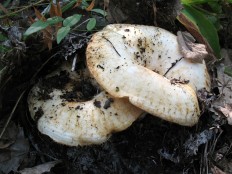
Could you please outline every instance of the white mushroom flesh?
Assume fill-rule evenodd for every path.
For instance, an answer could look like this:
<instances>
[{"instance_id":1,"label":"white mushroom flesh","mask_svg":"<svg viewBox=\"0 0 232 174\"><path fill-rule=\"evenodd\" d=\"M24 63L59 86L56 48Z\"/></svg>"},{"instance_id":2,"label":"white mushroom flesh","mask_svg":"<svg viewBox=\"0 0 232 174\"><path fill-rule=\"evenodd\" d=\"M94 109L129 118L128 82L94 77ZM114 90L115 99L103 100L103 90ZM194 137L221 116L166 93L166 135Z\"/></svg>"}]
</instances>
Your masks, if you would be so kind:
<instances>
[{"instance_id":1,"label":"white mushroom flesh","mask_svg":"<svg viewBox=\"0 0 232 174\"><path fill-rule=\"evenodd\" d=\"M197 97L195 91L202 88L210 89L209 76L205 64L198 64L189 62L183 58L179 51L177 41L175 36L167 31L159 28L145 26L117 24L108 26L100 32L95 33L88 45L86 53L87 59L87 64L90 71L93 76L102 87L114 97L124 98L128 98L131 103L151 114L159 117L168 121L187 126L191 126L197 123L200 113ZM183 81L190 80L189 84L173 83L172 80L174 78ZM172 63L176 63L175 67Z\"/></svg>"},{"instance_id":2,"label":"white mushroom flesh","mask_svg":"<svg viewBox=\"0 0 232 174\"><path fill-rule=\"evenodd\" d=\"M108 30L114 32L119 35L117 37L123 37L123 43L127 48L126 50L130 52L130 56L134 54L133 58L136 63L167 77L169 79L177 79L181 81L189 80L189 83L194 90L198 90L204 88L209 91L210 89L210 78L204 61L201 63L193 63L188 60L184 58L179 49L177 38L175 35L161 28L155 27L138 25L120 24L107 25L103 30Z\"/></svg>"},{"instance_id":3,"label":"white mushroom flesh","mask_svg":"<svg viewBox=\"0 0 232 174\"><path fill-rule=\"evenodd\" d=\"M111 133L121 131L129 127L143 112L143 111L130 104L127 99L114 98L110 95L103 91L99 93L91 99L87 101L78 101L78 99L67 100L63 96L77 89L74 87L84 79L91 82L94 86L97 83L91 78L87 76L88 72L81 73L82 75L70 71L71 67L64 65L61 69L67 71L69 80L65 84L64 89L57 89L55 85L51 87L50 91L44 91L48 86L44 87L43 80L41 81L33 87L29 94L28 99L29 110L33 119L37 121L38 128L40 132L47 135L57 142L63 144L72 146L94 144L99 144L105 142L110 137ZM48 80L56 74L60 74L61 70L60 69L46 77ZM47 99L43 99L43 92L48 93ZM77 91L77 96L81 95L80 91Z\"/></svg>"}]
</instances>

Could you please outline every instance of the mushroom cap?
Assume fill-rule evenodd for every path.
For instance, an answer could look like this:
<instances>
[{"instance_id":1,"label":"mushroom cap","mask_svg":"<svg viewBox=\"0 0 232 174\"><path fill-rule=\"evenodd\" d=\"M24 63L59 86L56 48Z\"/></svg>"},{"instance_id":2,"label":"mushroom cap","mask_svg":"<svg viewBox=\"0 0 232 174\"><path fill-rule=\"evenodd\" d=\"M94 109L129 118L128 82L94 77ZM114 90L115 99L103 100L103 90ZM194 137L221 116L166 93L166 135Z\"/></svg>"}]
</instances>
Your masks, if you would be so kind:
<instances>
[{"instance_id":1,"label":"mushroom cap","mask_svg":"<svg viewBox=\"0 0 232 174\"><path fill-rule=\"evenodd\" d=\"M72 146L94 144L99 144L104 142L110 137L111 133L121 131L129 127L143 112L143 111L130 104L127 99L114 98L104 91L100 92L91 99L83 99L83 93L78 89L87 88L90 82L98 90L97 83L93 79L89 77L88 72L81 73L71 72L71 67L64 63L61 68L51 74L34 86L31 90L28 96L28 100L29 110L33 119L37 121L37 125L40 132L47 135L55 141L59 143ZM64 88L56 87L60 85L53 85L50 83L54 77L58 84L64 76L63 74L64 70L66 71L67 79L63 80L65 84L62 84ZM86 83L87 87L79 86L82 82L84 85L83 78ZM70 97L68 99L64 96ZM76 90L80 91L75 92Z\"/></svg>"},{"instance_id":2,"label":"mushroom cap","mask_svg":"<svg viewBox=\"0 0 232 174\"><path fill-rule=\"evenodd\" d=\"M88 45L86 52L87 62L88 67L92 75L101 86L114 97L124 98L128 98L131 103L136 106L151 114L159 117L168 121L187 126L191 126L197 123L200 113L197 97L195 91L202 88L210 89L209 76L205 64L193 63L183 59L178 47L176 36L163 29L155 27L123 24L114 24L106 27L101 31L94 34ZM189 84L173 83L172 79L185 80L189 80Z\"/></svg>"},{"instance_id":3,"label":"mushroom cap","mask_svg":"<svg viewBox=\"0 0 232 174\"><path fill-rule=\"evenodd\" d=\"M150 26L137 25L123 24L113 24L105 27L104 30L108 30L117 33L119 38L121 35L123 38L124 45L129 48L130 54L134 54L133 60L138 64L158 73L159 74L164 76L169 79L177 79L181 81L189 80L189 85L195 90L199 90L203 88L209 91L211 84L210 77L208 73L207 68L204 61L201 63L194 63L189 60L184 58L180 51L179 46L176 35L173 34L168 31L161 28Z\"/></svg>"}]
</instances>

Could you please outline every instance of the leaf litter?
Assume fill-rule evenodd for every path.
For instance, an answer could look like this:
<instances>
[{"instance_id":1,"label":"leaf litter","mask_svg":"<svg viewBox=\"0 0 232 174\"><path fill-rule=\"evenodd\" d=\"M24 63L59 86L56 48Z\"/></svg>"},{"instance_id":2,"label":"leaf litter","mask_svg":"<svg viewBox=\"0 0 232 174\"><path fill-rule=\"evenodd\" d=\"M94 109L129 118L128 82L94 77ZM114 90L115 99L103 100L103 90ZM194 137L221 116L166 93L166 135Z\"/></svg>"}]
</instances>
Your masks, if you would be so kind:
<instances>
[{"instance_id":1,"label":"leaf litter","mask_svg":"<svg viewBox=\"0 0 232 174\"><path fill-rule=\"evenodd\" d=\"M203 44L198 43L194 43L195 41L195 40L191 34L187 32L183 32L179 31L177 33L177 38L181 53L183 54L184 58L185 58L193 62L198 63L202 63L203 59L206 59L209 55L206 49L206 46Z\"/></svg>"},{"instance_id":2,"label":"leaf litter","mask_svg":"<svg viewBox=\"0 0 232 174\"><path fill-rule=\"evenodd\" d=\"M17 171L18 167L19 167L29 151L29 143L27 139L25 138L23 129L22 128L17 126L12 122L10 122L5 132L0 140L0 166L0 171L4 173L8 173L11 171ZM5 122L1 122L1 126L3 123ZM2 125L1 128L3 127Z\"/></svg>"},{"instance_id":3,"label":"leaf litter","mask_svg":"<svg viewBox=\"0 0 232 174\"><path fill-rule=\"evenodd\" d=\"M231 61L232 54L232 50L230 50L222 49L221 53L222 55L222 59L221 63L217 66L217 77L216 81L218 86L219 92L220 93L218 99L213 102L213 110L215 110L216 114L222 114L227 118L228 124L232 125L232 115L231 111L232 101L232 77L224 73L226 65L227 66L232 67L232 59Z\"/></svg>"}]
</instances>

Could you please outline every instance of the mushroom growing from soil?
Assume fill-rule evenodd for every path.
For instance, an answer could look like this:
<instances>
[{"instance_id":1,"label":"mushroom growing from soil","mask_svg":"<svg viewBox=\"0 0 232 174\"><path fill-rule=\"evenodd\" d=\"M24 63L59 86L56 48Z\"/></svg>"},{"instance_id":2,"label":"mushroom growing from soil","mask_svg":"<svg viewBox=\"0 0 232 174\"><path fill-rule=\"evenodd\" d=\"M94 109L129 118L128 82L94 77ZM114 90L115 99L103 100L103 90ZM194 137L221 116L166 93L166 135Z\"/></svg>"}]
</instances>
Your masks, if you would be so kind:
<instances>
[{"instance_id":1,"label":"mushroom growing from soil","mask_svg":"<svg viewBox=\"0 0 232 174\"><path fill-rule=\"evenodd\" d=\"M129 127L143 112L143 111L129 103L127 99L123 98L115 98L106 92L105 91L99 92L100 88L94 79L89 76L89 72L85 69L78 72L71 72L71 64L64 63L60 68L43 79L32 88L28 96L28 100L29 110L33 119L37 121L37 125L40 132L47 135L55 141L59 143L72 146L94 144L99 144L105 141L110 137L111 133L121 131Z\"/></svg>"},{"instance_id":2,"label":"mushroom growing from soil","mask_svg":"<svg viewBox=\"0 0 232 174\"><path fill-rule=\"evenodd\" d=\"M186 126L191 126L197 123L200 115L200 111L196 93L197 90L204 88L210 90L210 78L205 63L193 63L183 57L179 50L176 36L169 32L163 29L149 26L122 24L113 24L105 27L102 31L95 33L89 43L86 51L87 63L90 72L96 80L108 93L116 98L128 98L132 104L153 115L161 118L165 120Z\"/></svg>"}]
</instances>

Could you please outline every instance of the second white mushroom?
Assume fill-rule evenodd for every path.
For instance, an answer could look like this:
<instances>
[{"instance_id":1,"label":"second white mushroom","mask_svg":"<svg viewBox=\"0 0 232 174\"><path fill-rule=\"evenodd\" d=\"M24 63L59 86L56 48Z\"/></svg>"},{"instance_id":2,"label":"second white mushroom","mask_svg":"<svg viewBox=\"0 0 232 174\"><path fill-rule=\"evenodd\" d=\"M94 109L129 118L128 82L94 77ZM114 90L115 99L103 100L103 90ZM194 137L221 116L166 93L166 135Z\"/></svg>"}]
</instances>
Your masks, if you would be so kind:
<instances>
[{"instance_id":1,"label":"second white mushroom","mask_svg":"<svg viewBox=\"0 0 232 174\"><path fill-rule=\"evenodd\" d=\"M37 121L37 125L40 132L50 137L55 141L62 144L73 146L93 144L99 144L105 142L110 137L111 133L121 131L129 127L143 112L143 111L129 103L127 99L114 98L109 94L104 91L98 91L99 87L94 79L91 78L87 70L81 70L78 72L71 72L71 65L66 62L57 70L49 75L34 86L31 90L28 96L28 100L29 110L33 119Z\"/></svg>"}]
</instances>

